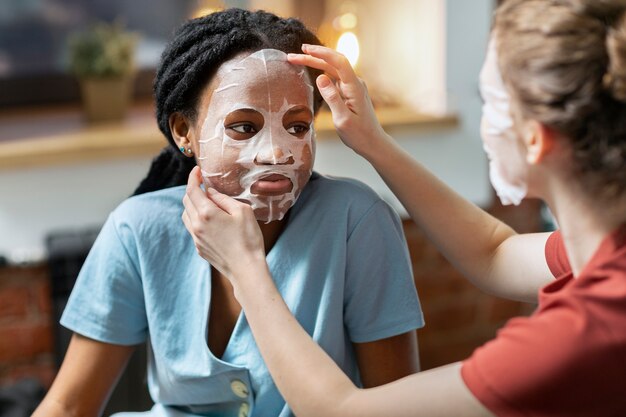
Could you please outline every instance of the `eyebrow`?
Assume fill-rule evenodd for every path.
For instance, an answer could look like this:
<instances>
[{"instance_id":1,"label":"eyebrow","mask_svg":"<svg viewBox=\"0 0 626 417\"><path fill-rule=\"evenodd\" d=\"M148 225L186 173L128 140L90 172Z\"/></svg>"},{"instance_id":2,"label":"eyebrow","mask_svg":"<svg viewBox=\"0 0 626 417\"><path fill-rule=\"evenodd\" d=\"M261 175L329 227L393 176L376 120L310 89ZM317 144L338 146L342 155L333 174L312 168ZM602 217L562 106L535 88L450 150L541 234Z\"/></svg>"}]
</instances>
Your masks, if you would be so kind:
<instances>
[{"instance_id":1,"label":"eyebrow","mask_svg":"<svg viewBox=\"0 0 626 417\"><path fill-rule=\"evenodd\" d=\"M307 107L303 105L299 105L289 110L285 113L285 115L289 115L301 113L305 113L308 115L312 116L313 114L311 110Z\"/></svg>"}]
</instances>

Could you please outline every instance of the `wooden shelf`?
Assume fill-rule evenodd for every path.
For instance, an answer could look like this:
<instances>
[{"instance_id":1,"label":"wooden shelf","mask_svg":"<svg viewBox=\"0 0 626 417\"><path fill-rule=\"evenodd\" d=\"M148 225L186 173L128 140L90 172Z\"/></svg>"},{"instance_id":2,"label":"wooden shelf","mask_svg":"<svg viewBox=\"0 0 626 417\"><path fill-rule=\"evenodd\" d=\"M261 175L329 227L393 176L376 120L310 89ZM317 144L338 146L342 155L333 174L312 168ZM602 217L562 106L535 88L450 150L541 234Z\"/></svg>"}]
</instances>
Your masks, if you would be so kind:
<instances>
[{"instance_id":1,"label":"wooden shelf","mask_svg":"<svg viewBox=\"0 0 626 417\"><path fill-rule=\"evenodd\" d=\"M167 143L156 124L153 107L149 104L140 104L131 109L127 118L123 122L106 123L90 125L85 123L79 110L75 107L61 107L33 110L5 111L0 113L0 170L26 168L36 166L61 165L87 161L156 155ZM458 123L456 116L436 116L421 114L406 108L383 108L376 111L382 125L387 128L404 127L419 129L431 129L455 127ZM330 137L335 138L331 114L327 111L322 111L316 118L315 126L318 133L318 140L326 140Z\"/></svg>"}]
</instances>

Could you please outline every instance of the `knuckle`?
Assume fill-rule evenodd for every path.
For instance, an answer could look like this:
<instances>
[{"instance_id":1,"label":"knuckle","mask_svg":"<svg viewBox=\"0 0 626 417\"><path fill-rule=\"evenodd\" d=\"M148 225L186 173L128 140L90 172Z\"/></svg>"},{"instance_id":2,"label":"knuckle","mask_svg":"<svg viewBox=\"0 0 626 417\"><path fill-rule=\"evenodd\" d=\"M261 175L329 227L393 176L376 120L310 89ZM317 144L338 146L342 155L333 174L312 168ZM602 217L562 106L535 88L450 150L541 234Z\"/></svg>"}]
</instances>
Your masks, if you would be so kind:
<instances>
[{"instance_id":1,"label":"knuckle","mask_svg":"<svg viewBox=\"0 0 626 417\"><path fill-rule=\"evenodd\" d=\"M243 207L244 215L252 221L255 221L256 219L253 209L249 206Z\"/></svg>"},{"instance_id":2,"label":"knuckle","mask_svg":"<svg viewBox=\"0 0 626 417\"><path fill-rule=\"evenodd\" d=\"M211 215L210 211L205 208L204 208L200 210L198 214L199 218L203 221L208 221L211 219Z\"/></svg>"},{"instance_id":3,"label":"knuckle","mask_svg":"<svg viewBox=\"0 0 626 417\"><path fill-rule=\"evenodd\" d=\"M334 123L336 127L340 129L344 129L348 127L350 122L350 120L348 117L344 116L338 116L334 119Z\"/></svg>"},{"instance_id":4,"label":"knuckle","mask_svg":"<svg viewBox=\"0 0 626 417\"><path fill-rule=\"evenodd\" d=\"M194 235L197 236L201 235L203 231L202 227L201 226L197 224L193 224L191 227L191 229Z\"/></svg>"},{"instance_id":5,"label":"knuckle","mask_svg":"<svg viewBox=\"0 0 626 417\"><path fill-rule=\"evenodd\" d=\"M335 89L330 89L332 90L328 90L326 94L326 101L334 102L339 100L340 98L340 97L338 93Z\"/></svg>"},{"instance_id":6,"label":"knuckle","mask_svg":"<svg viewBox=\"0 0 626 417\"><path fill-rule=\"evenodd\" d=\"M251 217L253 217L253 212L252 208L248 205L244 204L241 204L237 206L236 211L236 215L238 219L245 220L250 220Z\"/></svg>"},{"instance_id":7,"label":"knuckle","mask_svg":"<svg viewBox=\"0 0 626 417\"><path fill-rule=\"evenodd\" d=\"M245 213L245 209L242 205L238 204L238 205L234 207L232 213L236 218L240 219L244 217Z\"/></svg>"}]
</instances>

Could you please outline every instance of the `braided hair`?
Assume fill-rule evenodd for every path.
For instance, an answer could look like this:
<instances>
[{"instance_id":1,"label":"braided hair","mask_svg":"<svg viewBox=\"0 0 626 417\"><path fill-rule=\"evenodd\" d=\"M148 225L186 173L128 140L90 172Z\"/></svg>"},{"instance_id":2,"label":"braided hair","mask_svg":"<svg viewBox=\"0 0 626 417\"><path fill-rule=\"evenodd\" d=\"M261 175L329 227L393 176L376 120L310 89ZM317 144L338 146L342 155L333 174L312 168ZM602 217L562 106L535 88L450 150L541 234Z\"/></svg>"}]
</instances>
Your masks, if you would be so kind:
<instances>
[{"instance_id":1,"label":"braided hair","mask_svg":"<svg viewBox=\"0 0 626 417\"><path fill-rule=\"evenodd\" d=\"M232 8L187 21L176 31L172 40L166 47L162 55L153 86L156 105L156 117L159 128L169 143L153 161L148 173L135 191L134 195L186 184L189 173L195 165L195 160L185 156L179 151L169 127L169 118L171 114L178 112L193 120L197 118L197 107L202 90L223 63L243 52L251 52L268 48L280 50L286 53L300 53L302 43L320 44L319 39L298 20L293 18L285 19L264 11L249 11L236 8ZM316 87L314 96L315 112L321 107L322 99ZM320 72L309 68L311 79L315 79Z\"/></svg>"}]
</instances>

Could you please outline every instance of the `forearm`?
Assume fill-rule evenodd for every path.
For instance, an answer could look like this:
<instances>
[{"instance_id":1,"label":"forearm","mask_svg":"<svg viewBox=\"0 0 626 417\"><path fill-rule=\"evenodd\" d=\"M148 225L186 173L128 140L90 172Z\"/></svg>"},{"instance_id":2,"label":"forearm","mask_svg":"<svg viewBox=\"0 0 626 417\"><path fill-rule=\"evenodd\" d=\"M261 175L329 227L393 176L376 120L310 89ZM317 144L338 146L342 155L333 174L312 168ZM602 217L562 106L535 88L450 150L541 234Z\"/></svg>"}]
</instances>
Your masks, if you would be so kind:
<instances>
[{"instance_id":1,"label":"forearm","mask_svg":"<svg viewBox=\"0 0 626 417\"><path fill-rule=\"evenodd\" d=\"M280 392L298 416L343 416L359 414L347 414L342 410L342 406L350 396L359 391L356 387L335 363L311 338L294 318L276 288L264 261L256 267L238 272L239 277L233 279L235 294L243 309L258 346Z\"/></svg>"},{"instance_id":2,"label":"forearm","mask_svg":"<svg viewBox=\"0 0 626 417\"><path fill-rule=\"evenodd\" d=\"M61 400L47 395L32 415L32 417L97 417L101 415L103 407L100 407L99 412L93 409L89 410L84 408L80 401L73 405L67 404Z\"/></svg>"},{"instance_id":3,"label":"forearm","mask_svg":"<svg viewBox=\"0 0 626 417\"><path fill-rule=\"evenodd\" d=\"M101 415L107 400L116 383L135 348L131 346L116 345L100 342L75 334L71 340L62 365L49 391L33 415L35 417L61 416L82 417L95 417Z\"/></svg>"},{"instance_id":4,"label":"forearm","mask_svg":"<svg viewBox=\"0 0 626 417\"><path fill-rule=\"evenodd\" d=\"M492 260L501 244L515 233L511 228L461 196L437 178L406 152L391 138L386 135L370 142L374 145L361 153L374 167L386 183L403 204L412 218L450 262L476 285L489 292L499 293L498 280L490 276Z\"/></svg>"},{"instance_id":5,"label":"forearm","mask_svg":"<svg viewBox=\"0 0 626 417\"><path fill-rule=\"evenodd\" d=\"M337 366L300 326L289 311L273 283L265 265L260 269L240 273L239 278L251 278L245 284L236 286L235 293L244 310L260 350L279 390L296 415L307 417L364 417L385 415L404 416L440 416L479 417L491 415L468 391L461 379L459 364L419 373L379 387L365 390L356 388Z\"/></svg>"},{"instance_id":6,"label":"forearm","mask_svg":"<svg viewBox=\"0 0 626 417\"><path fill-rule=\"evenodd\" d=\"M31 417L79 417L79 414L77 412L70 410L66 407L60 402L54 399L47 395L39 405Z\"/></svg>"}]
</instances>

